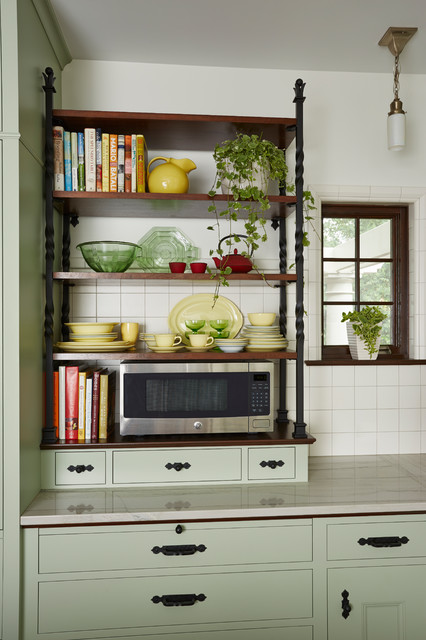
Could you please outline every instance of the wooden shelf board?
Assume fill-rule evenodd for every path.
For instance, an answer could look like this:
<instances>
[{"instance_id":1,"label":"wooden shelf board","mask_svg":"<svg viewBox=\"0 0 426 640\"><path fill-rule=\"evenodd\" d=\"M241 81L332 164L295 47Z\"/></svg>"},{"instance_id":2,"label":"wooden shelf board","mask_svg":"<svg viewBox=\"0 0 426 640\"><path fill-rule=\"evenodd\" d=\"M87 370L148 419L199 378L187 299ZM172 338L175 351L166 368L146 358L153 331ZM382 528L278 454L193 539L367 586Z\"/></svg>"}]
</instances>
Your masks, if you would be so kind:
<instances>
[{"instance_id":1,"label":"wooden shelf board","mask_svg":"<svg viewBox=\"0 0 426 640\"><path fill-rule=\"evenodd\" d=\"M72 352L54 352L53 359L57 361L105 360L112 360L129 361L133 360L166 361L218 361L225 360L230 361L247 360L245 361L258 360L296 359L297 355L296 352L288 351L266 352L247 352L227 353L210 351L201 353L184 351L173 353L157 353L146 351L134 350L136 351L112 352L84 352L80 353Z\"/></svg>"},{"instance_id":2,"label":"wooden shelf board","mask_svg":"<svg viewBox=\"0 0 426 640\"><path fill-rule=\"evenodd\" d=\"M201 281L215 280L217 276L206 273L201 274L185 273L183 274L166 272L162 273L127 271L123 273L109 273L89 271L84 271L80 272L53 272L53 280L75 281L92 280L167 280L190 281L196 280ZM264 278L268 281L289 282L296 282L296 274L265 273ZM254 273L249 273L245 274L229 274L226 279L238 281L262 281L264 277L260 274Z\"/></svg>"},{"instance_id":3,"label":"wooden shelf board","mask_svg":"<svg viewBox=\"0 0 426 640\"><path fill-rule=\"evenodd\" d=\"M114 433L110 436L106 442L80 443L68 443L60 441L50 444L41 444L40 449L59 449L63 450L82 449L131 448L178 447L223 446L261 446L284 445L300 445L313 444L316 440L308 433L306 438L296 439L292 437L293 428L292 423L277 425L273 432L252 434L244 433L220 434L192 434L154 435L140 437L128 436L121 436L119 432L119 425L116 425Z\"/></svg>"}]
</instances>

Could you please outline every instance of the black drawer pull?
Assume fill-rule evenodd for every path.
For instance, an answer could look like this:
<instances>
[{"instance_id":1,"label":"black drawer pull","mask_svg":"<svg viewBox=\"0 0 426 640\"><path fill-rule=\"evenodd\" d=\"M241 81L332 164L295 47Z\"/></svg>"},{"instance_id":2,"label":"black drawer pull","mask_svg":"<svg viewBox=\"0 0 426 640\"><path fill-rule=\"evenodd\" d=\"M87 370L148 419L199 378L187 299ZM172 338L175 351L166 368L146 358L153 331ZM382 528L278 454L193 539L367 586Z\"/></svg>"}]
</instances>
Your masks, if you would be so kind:
<instances>
[{"instance_id":1,"label":"black drawer pull","mask_svg":"<svg viewBox=\"0 0 426 640\"><path fill-rule=\"evenodd\" d=\"M95 468L93 466L89 464L90 465L76 465L78 466L71 465L66 469L71 472L75 472L79 474L83 472L87 471L91 472Z\"/></svg>"},{"instance_id":2,"label":"black drawer pull","mask_svg":"<svg viewBox=\"0 0 426 640\"><path fill-rule=\"evenodd\" d=\"M266 467L270 467L268 468L275 469L276 467L280 467L284 466L285 463L281 460L276 461L272 460L268 460L270 461L263 461L259 463L261 467L265 468Z\"/></svg>"},{"instance_id":3,"label":"black drawer pull","mask_svg":"<svg viewBox=\"0 0 426 640\"><path fill-rule=\"evenodd\" d=\"M152 601L155 604L161 603L165 606L190 606L194 605L197 601L201 602L206 600L206 596L202 593L198 595L194 594L179 594L173 595L153 596Z\"/></svg>"},{"instance_id":4,"label":"black drawer pull","mask_svg":"<svg viewBox=\"0 0 426 640\"><path fill-rule=\"evenodd\" d=\"M176 463L168 463L164 466L169 470L174 469L177 471L181 471L183 469L189 469L191 465L187 462L183 463L179 462L174 462Z\"/></svg>"},{"instance_id":5,"label":"black drawer pull","mask_svg":"<svg viewBox=\"0 0 426 640\"><path fill-rule=\"evenodd\" d=\"M389 547L399 547L409 542L409 539L405 536L401 537L395 536L389 536L385 537L379 537L359 538L358 542L361 546L368 545L378 548Z\"/></svg>"},{"instance_id":6,"label":"black drawer pull","mask_svg":"<svg viewBox=\"0 0 426 640\"><path fill-rule=\"evenodd\" d=\"M152 553L157 554L162 553L163 555L170 556L176 556L180 555L183 556L192 555L198 552L203 552L206 550L206 546L202 544L200 545L188 544L190 545L165 545L161 547L155 545L152 549Z\"/></svg>"},{"instance_id":7,"label":"black drawer pull","mask_svg":"<svg viewBox=\"0 0 426 640\"><path fill-rule=\"evenodd\" d=\"M342 609L342 616L346 619L348 618L351 610L351 606L348 598L349 594L347 590L344 590L341 595L342 595L342 601L341 605Z\"/></svg>"}]
</instances>

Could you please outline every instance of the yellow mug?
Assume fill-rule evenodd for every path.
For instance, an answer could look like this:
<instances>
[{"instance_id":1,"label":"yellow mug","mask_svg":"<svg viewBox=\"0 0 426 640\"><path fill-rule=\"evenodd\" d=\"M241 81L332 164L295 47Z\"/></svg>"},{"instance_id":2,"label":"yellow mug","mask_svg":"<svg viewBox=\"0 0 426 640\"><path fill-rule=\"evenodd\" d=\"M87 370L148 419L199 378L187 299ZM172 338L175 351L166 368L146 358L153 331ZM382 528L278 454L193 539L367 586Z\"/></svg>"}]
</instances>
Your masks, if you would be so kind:
<instances>
[{"instance_id":1,"label":"yellow mug","mask_svg":"<svg viewBox=\"0 0 426 640\"><path fill-rule=\"evenodd\" d=\"M135 344L137 340L138 336L139 328L139 323L133 322L122 322L120 326L121 328L121 334L122 340Z\"/></svg>"}]
</instances>

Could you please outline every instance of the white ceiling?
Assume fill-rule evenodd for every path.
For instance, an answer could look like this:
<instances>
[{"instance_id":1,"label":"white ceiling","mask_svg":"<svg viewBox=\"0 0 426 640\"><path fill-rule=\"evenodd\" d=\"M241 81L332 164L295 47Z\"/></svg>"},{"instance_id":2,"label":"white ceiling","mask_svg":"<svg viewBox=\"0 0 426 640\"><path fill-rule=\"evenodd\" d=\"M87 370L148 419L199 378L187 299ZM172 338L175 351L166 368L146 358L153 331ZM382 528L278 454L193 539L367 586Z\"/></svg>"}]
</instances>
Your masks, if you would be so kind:
<instances>
[{"instance_id":1,"label":"white ceiling","mask_svg":"<svg viewBox=\"0 0 426 640\"><path fill-rule=\"evenodd\" d=\"M168 64L280 69L366 72L392 72L393 58L387 47L377 46L388 27L418 27L418 31L407 45L400 57L402 73L426 74L426 0L50 0L73 59L110 60Z\"/></svg>"}]
</instances>

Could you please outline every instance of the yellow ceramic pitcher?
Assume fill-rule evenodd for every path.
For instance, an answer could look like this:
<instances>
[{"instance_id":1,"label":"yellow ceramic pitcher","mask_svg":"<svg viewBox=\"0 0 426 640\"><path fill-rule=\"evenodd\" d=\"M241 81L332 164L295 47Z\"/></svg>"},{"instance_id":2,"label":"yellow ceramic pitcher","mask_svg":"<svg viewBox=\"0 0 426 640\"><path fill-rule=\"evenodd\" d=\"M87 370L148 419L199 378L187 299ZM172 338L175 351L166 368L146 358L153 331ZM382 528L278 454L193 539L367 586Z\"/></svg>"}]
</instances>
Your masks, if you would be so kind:
<instances>
[{"instance_id":1,"label":"yellow ceramic pitcher","mask_svg":"<svg viewBox=\"0 0 426 640\"><path fill-rule=\"evenodd\" d=\"M152 159L148 165L148 188L150 193L187 193L189 185L188 173L196 168L195 164L192 160L185 158L181 159L169 158L159 156ZM159 159L165 162L155 167L150 173L150 166Z\"/></svg>"}]
</instances>

